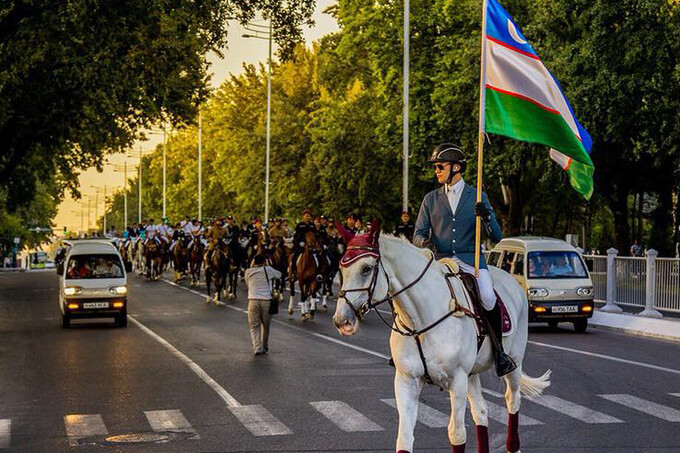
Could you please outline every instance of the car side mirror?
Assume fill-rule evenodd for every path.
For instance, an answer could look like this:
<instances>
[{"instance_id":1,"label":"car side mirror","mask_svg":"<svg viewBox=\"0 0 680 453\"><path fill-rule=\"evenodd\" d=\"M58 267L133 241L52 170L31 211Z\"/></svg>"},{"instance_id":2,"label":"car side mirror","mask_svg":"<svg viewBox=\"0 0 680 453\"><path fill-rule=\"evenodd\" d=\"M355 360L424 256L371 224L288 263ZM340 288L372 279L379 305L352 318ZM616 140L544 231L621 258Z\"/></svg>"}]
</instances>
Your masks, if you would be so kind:
<instances>
[{"instance_id":1,"label":"car side mirror","mask_svg":"<svg viewBox=\"0 0 680 453\"><path fill-rule=\"evenodd\" d=\"M59 263L61 264L57 264L56 269L56 273L61 276L62 274L63 276L64 267L63 263Z\"/></svg>"},{"instance_id":2,"label":"car side mirror","mask_svg":"<svg viewBox=\"0 0 680 453\"><path fill-rule=\"evenodd\" d=\"M132 262L128 261L125 262L125 267L126 273L128 273L132 272Z\"/></svg>"}]
</instances>

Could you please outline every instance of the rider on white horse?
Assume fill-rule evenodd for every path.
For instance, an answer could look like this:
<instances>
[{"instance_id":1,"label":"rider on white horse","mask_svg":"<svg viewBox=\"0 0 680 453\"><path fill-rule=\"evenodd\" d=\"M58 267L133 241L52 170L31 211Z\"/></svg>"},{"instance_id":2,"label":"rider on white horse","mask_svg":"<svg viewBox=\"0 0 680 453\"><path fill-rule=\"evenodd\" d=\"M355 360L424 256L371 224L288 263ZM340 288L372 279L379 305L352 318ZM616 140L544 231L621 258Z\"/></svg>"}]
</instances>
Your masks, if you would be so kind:
<instances>
[{"instance_id":1,"label":"rider on white horse","mask_svg":"<svg viewBox=\"0 0 680 453\"><path fill-rule=\"evenodd\" d=\"M444 143L435 148L428 162L433 163L437 181L444 186L427 194L422 202L416 223L413 242L416 246L429 248L434 252L437 259L450 258L457 262L461 270L467 273L474 273L475 239L475 216L480 217L490 239L497 243L501 238L501 229L485 193L482 194L482 202L475 204L475 189L465 183L461 175L466 166L466 157L460 146ZM504 352L502 342L502 314L497 303L492 280L484 258L480 250L480 267L477 279L486 326L493 345L497 374L502 377L517 368L515 362Z\"/></svg>"}]
</instances>

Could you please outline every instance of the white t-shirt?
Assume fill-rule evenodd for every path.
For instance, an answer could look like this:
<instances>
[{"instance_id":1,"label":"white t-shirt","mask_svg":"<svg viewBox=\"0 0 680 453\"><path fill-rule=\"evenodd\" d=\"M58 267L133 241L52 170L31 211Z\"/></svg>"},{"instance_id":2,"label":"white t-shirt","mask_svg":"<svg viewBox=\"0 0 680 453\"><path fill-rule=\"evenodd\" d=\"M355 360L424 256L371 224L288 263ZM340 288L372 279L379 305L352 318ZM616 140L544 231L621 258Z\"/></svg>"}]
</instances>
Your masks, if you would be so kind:
<instances>
[{"instance_id":1,"label":"white t-shirt","mask_svg":"<svg viewBox=\"0 0 680 453\"><path fill-rule=\"evenodd\" d=\"M269 266L258 266L259 267L251 267L245 271L245 278L248 288L248 299L258 299L267 300L271 299L271 289L270 282L267 282L267 277L271 280L281 278L281 272ZM266 277L265 274L265 267L266 267Z\"/></svg>"}]
</instances>

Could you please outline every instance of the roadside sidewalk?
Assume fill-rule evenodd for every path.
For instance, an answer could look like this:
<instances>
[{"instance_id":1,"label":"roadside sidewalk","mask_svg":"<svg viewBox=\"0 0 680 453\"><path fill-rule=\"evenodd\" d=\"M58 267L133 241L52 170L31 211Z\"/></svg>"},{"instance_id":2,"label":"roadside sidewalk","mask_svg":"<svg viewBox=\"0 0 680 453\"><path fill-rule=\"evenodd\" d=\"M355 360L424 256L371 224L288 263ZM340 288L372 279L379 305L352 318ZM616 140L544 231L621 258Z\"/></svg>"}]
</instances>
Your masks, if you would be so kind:
<instances>
[{"instance_id":1,"label":"roadside sidewalk","mask_svg":"<svg viewBox=\"0 0 680 453\"><path fill-rule=\"evenodd\" d=\"M643 317L630 313L625 312L620 314L609 313L596 310L589 321L589 325L597 328L601 328L624 332L629 334L661 339L680 343L680 318L674 317L665 317L660 319Z\"/></svg>"}]
</instances>

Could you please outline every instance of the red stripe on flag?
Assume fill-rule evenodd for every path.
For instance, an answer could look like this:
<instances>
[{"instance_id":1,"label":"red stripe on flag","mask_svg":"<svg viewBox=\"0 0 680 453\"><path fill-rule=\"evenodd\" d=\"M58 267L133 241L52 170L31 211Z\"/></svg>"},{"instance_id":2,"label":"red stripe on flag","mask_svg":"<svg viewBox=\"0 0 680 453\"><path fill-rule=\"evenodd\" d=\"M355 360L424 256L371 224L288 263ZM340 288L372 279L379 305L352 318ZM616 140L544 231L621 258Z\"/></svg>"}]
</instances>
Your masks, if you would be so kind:
<instances>
[{"instance_id":1,"label":"red stripe on flag","mask_svg":"<svg viewBox=\"0 0 680 453\"><path fill-rule=\"evenodd\" d=\"M507 48L521 54L534 59L541 61L539 57L535 55L512 46L504 42L487 35L487 39L497 44Z\"/></svg>"}]
</instances>

